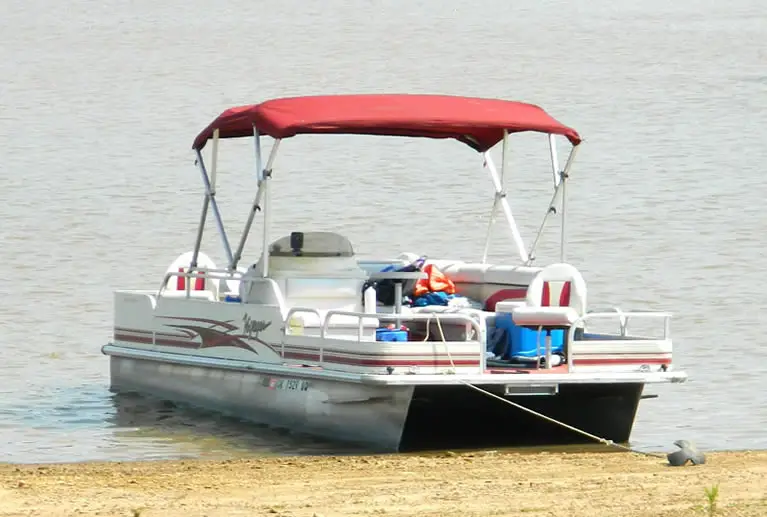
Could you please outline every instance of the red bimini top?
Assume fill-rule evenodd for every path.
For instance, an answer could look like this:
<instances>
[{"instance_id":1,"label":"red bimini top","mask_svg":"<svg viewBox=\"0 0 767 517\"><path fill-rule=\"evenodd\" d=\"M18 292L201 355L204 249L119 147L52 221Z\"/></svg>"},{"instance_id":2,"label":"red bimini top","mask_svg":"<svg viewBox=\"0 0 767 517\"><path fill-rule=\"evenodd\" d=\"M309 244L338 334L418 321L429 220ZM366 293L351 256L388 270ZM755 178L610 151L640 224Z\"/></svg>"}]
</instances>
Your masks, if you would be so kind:
<instances>
[{"instance_id":1,"label":"red bimini top","mask_svg":"<svg viewBox=\"0 0 767 517\"><path fill-rule=\"evenodd\" d=\"M231 138L251 136L255 125L260 134L282 139L301 134L357 134L456 139L483 153L502 140L504 129L510 133L532 131L565 136L573 145L578 145L582 140L575 130L560 123L538 106L513 101L440 95L396 94L363 94L359 95L336 95L283 98L266 101L260 104L230 108L220 115L195 138L193 148L200 151L218 129L220 138Z\"/></svg>"}]
</instances>

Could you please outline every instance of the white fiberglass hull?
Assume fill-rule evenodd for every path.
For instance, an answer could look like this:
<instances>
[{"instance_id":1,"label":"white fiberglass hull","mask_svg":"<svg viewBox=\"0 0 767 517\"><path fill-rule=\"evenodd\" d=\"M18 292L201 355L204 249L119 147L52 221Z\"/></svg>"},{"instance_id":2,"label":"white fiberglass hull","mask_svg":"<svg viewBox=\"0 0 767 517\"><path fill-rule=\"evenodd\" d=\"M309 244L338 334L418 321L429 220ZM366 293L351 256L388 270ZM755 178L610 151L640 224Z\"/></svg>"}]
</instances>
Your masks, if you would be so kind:
<instances>
[{"instance_id":1,"label":"white fiberglass hull","mask_svg":"<svg viewBox=\"0 0 767 517\"><path fill-rule=\"evenodd\" d=\"M370 386L317 378L309 378L213 367L155 361L112 355L110 359L111 383L113 390L143 393L224 412L251 421L335 440L361 444L383 452L398 450L400 440L413 390L413 386Z\"/></svg>"}]
</instances>

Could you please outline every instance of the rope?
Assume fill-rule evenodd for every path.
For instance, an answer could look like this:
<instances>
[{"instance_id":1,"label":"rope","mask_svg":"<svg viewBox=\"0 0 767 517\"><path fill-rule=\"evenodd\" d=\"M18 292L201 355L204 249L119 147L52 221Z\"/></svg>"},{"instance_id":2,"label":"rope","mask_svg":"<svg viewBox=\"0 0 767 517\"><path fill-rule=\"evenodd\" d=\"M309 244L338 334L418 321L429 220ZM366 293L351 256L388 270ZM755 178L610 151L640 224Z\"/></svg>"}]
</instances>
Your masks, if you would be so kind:
<instances>
[{"instance_id":1,"label":"rope","mask_svg":"<svg viewBox=\"0 0 767 517\"><path fill-rule=\"evenodd\" d=\"M459 382L481 393L541 418L547 421L565 428L594 440L607 446L614 447L630 452L658 458L666 458L661 454L637 450L616 443L611 440L600 437L535 411L511 400L504 398L461 379L458 379ZM452 373L455 373L455 367L440 321L440 317L435 317L442 341L444 345L452 367ZM427 340L428 338L428 330L431 317L427 321ZM482 336L477 336L480 340Z\"/></svg>"},{"instance_id":2,"label":"rope","mask_svg":"<svg viewBox=\"0 0 767 517\"><path fill-rule=\"evenodd\" d=\"M441 338L449 359L452 368L449 373L454 374L456 373L456 368L445 337L443 329L441 325L440 319L438 316L436 319L438 328L440 332Z\"/></svg>"},{"instance_id":3,"label":"rope","mask_svg":"<svg viewBox=\"0 0 767 517\"><path fill-rule=\"evenodd\" d=\"M649 456L661 458L666 458L661 454L637 450L616 443L611 440L605 439L580 429L537 412L513 401L506 399L463 380L457 379L463 384L479 392L508 404L555 424L581 434L605 445L618 448L626 451Z\"/></svg>"}]
</instances>

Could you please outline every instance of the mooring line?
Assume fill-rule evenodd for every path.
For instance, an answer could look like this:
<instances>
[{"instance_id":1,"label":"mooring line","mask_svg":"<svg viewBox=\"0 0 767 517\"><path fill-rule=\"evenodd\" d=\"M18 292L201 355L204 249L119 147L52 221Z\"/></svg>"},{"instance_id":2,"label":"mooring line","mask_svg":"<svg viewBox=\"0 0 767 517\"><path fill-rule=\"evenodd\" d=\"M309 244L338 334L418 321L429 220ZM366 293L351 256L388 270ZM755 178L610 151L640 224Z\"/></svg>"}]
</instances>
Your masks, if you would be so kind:
<instances>
[{"instance_id":1,"label":"mooring line","mask_svg":"<svg viewBox=\"0 0 767 517\"><path fill-rule=\"evenodd\" d=\"M508 404L555 424L581 434L605 445L625 450L629 452L660 458L665 458L665 455L633 449L614 442L611 440L600 437L540 413L508 399L504 398L461 379L457 379L463 384L479 392Z\"/></svg>"},{"instance_id":2,"label":"mooring line","mask_svg":"<svg viewBox=\"0 0 767 517\"><path fill-rule=\"evenodd\" d=\"M508 399L502 397L459 378L459 382L481 393L496 399L541 418L545 420L585 436L605 445L618 448L629 452L659 458L667 458L662 454L643 451L630 448L590 433L540 413ZM442 342L447 352L454 373L456 371L442 327L438 316L436 322L441 335ZM428 331L428 322L427 324L427 333Z\"/></svg>"}]
</instances>

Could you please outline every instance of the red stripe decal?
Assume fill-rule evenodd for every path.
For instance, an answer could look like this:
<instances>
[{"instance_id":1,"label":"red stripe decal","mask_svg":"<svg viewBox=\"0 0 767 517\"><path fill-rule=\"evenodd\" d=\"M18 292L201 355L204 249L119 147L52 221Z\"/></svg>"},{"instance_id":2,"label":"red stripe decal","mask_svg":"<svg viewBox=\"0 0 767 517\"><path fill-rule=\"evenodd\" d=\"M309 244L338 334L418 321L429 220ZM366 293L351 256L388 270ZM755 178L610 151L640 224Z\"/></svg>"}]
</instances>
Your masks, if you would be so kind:
<instances>
[{"instance_id":1,"label":"red stripe decal","mask_svg":"<svg viewBox=\"0 0 767 517\"><path fill-rule=\"evenodd\" d=\"M454 359L451 363L450 359L445 359L441 360L433 359L417 360L388 358L376 359L356 357L347 357L331 356L327 354L323 354L323 363L340 364L355 366L463 366L479 366L479 361L474 359ZM290 352L286 351L284 355L286 359L304 360L319 361L319 354Z\"/></svg>"},{"instance_id":2,"label":"red stripe decal","mask_svg":"<svg viewBox=\"0 0 767 517\"><path fill-rule=\"evenodd\" d=\"M157 337L153 340L152 336L144 336L140 337L121 334L114 334L114 339L118 341L146 344L152 344L185 348L199 348L200 344L194 341L181 339L175 339L164 337Z\"/></svg>"},{"instance_id":3,"label":"red stripe decal","mask_svg":"<svg viewBox=\"0 0 767 517\"><path fill-rule=\"evenodd\" d=\"M579 365L630 365L653 364L667 364L665 365L671 364L672 360L669 358L634 358L598 359L579 359L576 357L573 361L573 365L577 367Z\"/></svg>"},{"instance_id":4,"label":"red stripe decal","mask_svg":"<svg viewBox=\"0 0 767 517\"><path fill-rule=\"evenodd\" d=\"M524 300L526 296L527 292L526 288L512 288L510 289L501 289L492 294L485 302L485 310L493 313L496 309L496 303L507 300Z\"/></svg>"},{"instance_id":5,"label":"red stripe decal","mask_svg":"<svg viewBox=\"0 0 767 517\"><path fill-rule=\"evenodd\" d=\"M479 366L479 360L475 358L468 359L453 357L452 364L450 358L440 359L409 359L405 357L388 357L382 354L377 354L377 358L370 353L366 358L363 354L356 357L348 357L331 354L324 352L323 357L323 363L340 364L362 366ZM162 338L158 337L153 341L157 345L190 348L199 348L199 343L189 340ZM286 350L284 356L287 359L319 361L319 352L299 352ZM146 336L140 337L116 333L114 337L119 341L147 344L152 344L152 336Z\"/></svg>"}]
</instances>

